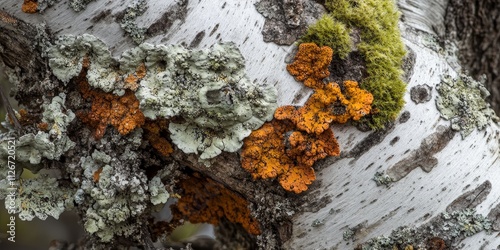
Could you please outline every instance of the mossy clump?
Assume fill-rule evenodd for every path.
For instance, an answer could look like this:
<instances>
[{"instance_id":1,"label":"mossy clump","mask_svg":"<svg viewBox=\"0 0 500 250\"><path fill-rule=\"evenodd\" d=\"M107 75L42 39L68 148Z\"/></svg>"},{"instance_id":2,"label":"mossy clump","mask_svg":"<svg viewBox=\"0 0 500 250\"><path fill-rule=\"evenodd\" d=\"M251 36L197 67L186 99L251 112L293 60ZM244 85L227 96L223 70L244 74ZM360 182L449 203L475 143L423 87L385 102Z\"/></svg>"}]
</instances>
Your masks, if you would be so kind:
<instances>
[{"instance_id":1,"label":"mossy clump","mask_svg":"<svg viewBox=\"0 0 500 250\"><path fill-rule=\"evenodd\" d=\"M350 31L345 24L334 19L330 15L326 14L321 17L316 23L308 27L308 29L306 33L300 40L301 43L315 43L319 46L326 46L331 47L338 56L343 59L347 56L351 49L351 43L349 35Z\"/></svg>"},{"instance_id":2,"label":"mossy clump","mask_svg":"<svg viewBox=\"0 0 500 250\"><path fill-rule=\"evenodd\" d=\"M341 50L350 46L349 36L345 34L354 29L360 30L361 40L356 46L364 57L368 75L361 83L361 87L373 94L374 100L371 115L366 116L359 122L367 124L373 129L383 128L385 124L394 120L404 105L403 97L407 85L401 80L403 58L405 54L404 46L401 40L398 25L399 14L393 0L326 0L325 5L329 12L328 16L323 16L317 23L311 26L301 41L315 42L320 45L330 46L342 57L342 53L349 53ZM331 43L327 43L330 37L334 37Z\"/></svg>"}]
</instances>

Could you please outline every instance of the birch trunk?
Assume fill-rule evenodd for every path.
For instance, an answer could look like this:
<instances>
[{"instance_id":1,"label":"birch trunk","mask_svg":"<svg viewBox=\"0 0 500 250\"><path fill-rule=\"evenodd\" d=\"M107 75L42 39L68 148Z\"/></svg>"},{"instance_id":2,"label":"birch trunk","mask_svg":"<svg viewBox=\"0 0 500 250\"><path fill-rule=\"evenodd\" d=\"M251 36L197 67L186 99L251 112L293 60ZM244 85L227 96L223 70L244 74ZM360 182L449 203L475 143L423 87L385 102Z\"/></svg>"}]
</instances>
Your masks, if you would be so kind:
<instances>
[{"instance_id":1,"label":"birch trunk","mask_svg":"<svg viewBox=\"0 0 500 250\"><path fill-rule=\"evenodd\" d=\"M445 20L446 1L419 1L399 0L399 6L403 16L400 26L404 43L410 53L405 67L407 82L406 104L399 118L383 130L363 132L352 126L342 125L332 126L342 150L341 156L327 159L316 164L317 180L308 191L298 196L290 195L276 189L268 191L255 183L241 168L236 154L227 155L210 170L196 163L191 156L175 154L175 159L193 169L202 172L239 193L253 203L262 202L267 192L303 202L293 216L264 232L277 235L274 247L286 249L350 249L374 237L385 235L402 226L417 227L433 223L442 212L474 207L478 213L490 217L495 231L500 230L500 171L498 167L500 127L492 121L483 131L475 130L465 139L450 129L450 122L442 118L434 103L438 93L435 89L444 75L458 76L461 67L452 49L443 49L438 43L438 37L446 33ZM254 5L258 0L236 1L182 0L157 1L149 0L147 12L136 19L138 26L147 28L145 41L154 44L184 44L193 48L206 48L219 41L232 41L238 46L246 61L246 72L252 81L272 83L279 90L279 105L304 103L311 91L294 80L286 70L286 64L293 57L294 46L264 42L262 32L266 19L257 12ZM78 35L89 33L103 40L111 49L113 56L118 57L125 50L136 45L124 32L116 20L129 1L91 1L82 12L74 12L64 0L38 14L21 13L21 2L9 0L0 2L0 56L8 70L15 72L22 81L40 81L48 77L47 66L32 47L36 30L30 24L49 30L53 36L68 34ZM496 249L500 244L497 234L487 234L483 231L472 236L454 241L450 249ZM427 84L431 89L419 104L412 100L410 89ZM396 180L387 186L377 186L373 179L381 171ZM324 10L315 5L318 12L307 19L310 24ZM263 221L269 218L256 218Z\"/></svg>"}]
</instances>

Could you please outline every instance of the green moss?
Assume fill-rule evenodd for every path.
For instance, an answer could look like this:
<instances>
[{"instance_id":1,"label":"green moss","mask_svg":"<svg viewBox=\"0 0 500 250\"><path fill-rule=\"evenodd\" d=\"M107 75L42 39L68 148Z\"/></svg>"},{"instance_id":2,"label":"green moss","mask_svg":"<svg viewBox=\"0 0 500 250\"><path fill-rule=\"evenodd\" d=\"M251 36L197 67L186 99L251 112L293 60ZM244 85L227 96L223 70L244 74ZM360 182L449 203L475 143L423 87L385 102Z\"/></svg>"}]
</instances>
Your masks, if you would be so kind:
<instances>
[{"instance_id":1,"label":"green moss","mask_svg":"<svg viewBox=\"0 0 500 250\"><path fill-rule=\"evenodd\" d=\"M386 123L394 120L397 116L404 105L403 97L406 87L405 83L401 80L403 58L405 54L404 46L400 38L400 33L398 27L399 14L393 0L327 0L325 4L333 19L346 24L348 28L358 28L361 32L361 42L356 46L364 56L366 62L367 72L369 76L362 81L361 86L372 93L374 97L373 110L376 110L372 115L362 118L361 122L366 123L373 129L383 128Z\"/></svg>"},{"instance_id":2,"label":"green moss","mask_svg":"<svg viewBox=\"0 0 500 250\"><path fill-rule=\"evenodd\" d=\"M351 43L349 34L350 32L346 25L338 21L333 19L330 15L323 15L317 22L309 27L305 35L300 39L300 43L307 43L311 42L315 43L320 46L327 46L331 47L334 51L334 53L338 55L343 59L347 56L350 51L351 47Z\"/></svg>"}]
</instances>

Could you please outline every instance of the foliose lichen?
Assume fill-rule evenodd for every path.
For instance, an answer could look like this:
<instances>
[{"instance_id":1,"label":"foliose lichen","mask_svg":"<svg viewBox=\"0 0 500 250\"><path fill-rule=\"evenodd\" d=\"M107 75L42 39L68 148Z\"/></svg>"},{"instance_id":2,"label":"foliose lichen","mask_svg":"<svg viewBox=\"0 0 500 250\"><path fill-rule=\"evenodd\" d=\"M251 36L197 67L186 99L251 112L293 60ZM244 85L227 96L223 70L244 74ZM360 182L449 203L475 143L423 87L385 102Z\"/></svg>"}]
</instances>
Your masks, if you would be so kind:
<instances>
[{"instance_id":1,"label":"foliose lichen","mask_svg":"<svg viewBox=\"0 0 500 250\"><path fill-rule=\"evenodd\" d=\"M394 249L407 249L406 247L411 246L411 249L434 249L429 247L438 243L444 247L439 249L455 249L457 243L461 241L463 238L471 236L482 231L490 232L492 227L492 222L484 216L476 213L475 209L466 209L449 212L445 212L420 227L401 227L392 231L389 236L381 236L373 238L364 243L357 246L356 250Z\"/></svg>"},{"instance_id":2,"label":"foliose lichen","mask_svg":"<svg viewBox=\"0 0 500 250\"><path fill-rule=\"evenodd\" d=\"M95 0L70 0L69 5L70 3L70 6L74 11L79 12L79 11L84 10L88 3L89 3Z\"/></svg>"},{"instance_id":3,"label":"foliose lichen","mask_svg":"<svg viewBox=\"0 0 500 250\"><path fill-rule=\"evenodd\" d=\"M43 111L42 123L47 124L47 131L39 131L36 133L28 133L21 136L16 139L16 163L21 166L36 172L42 167L38 166L43 158L51 160L57 160L67 151L76 144L67 136L67 128L75 117L74 113L64 105L66 97L62 92L60 95L53 98L51 102L42 105ZM8 148L7 139L0 141L0 163L5 166L8 153ZM15 128L10 127L11 131Z\"/></svg>"},{"instance_id":4,"label":"foliose lichen","mask_svg":"<svg viewBox=\"0 0 500 250\"><path fill-rule=\"evenodd\" d=\"M87 77L89 83L92 87L101 89L107 92L117 89L116 83L116 79L119 78L119 74L112 67L115 62L106 44L102 41L94 36L87 34L80 35L82 36L66 35L60 36L48 50L49 65L54 75L66 85L70 79L76 76L82 71L84 59L88 57L90 61L90 65L88 70Z\"/></svg>"},{"instance_id":5,"label":"foliose lichen","mask_svg":"<svg viewBox=\"0 0 500 250\"><path fill-rule=\"evenodd\" d=\"M86 210L84 227L87 232L98 236L104 242L110 242L114 236L128 236L140 229L141 223L132 223L130 222L139 218L142 213L144 213L149 203L156 205L161 204L166 202L169 196L162 183L161 179L164 175L158 175L149 180L144 173L137 165L137 155L129 146L118 159L110 156L104 152L96 150L89 156L81 158L80 165L84 172L80 179L73 180L81 186L75 196L75 202L80 205L87 204L91 204ZM132 160L133 164L117 164L125 160Z\"/></svg>"},{"instance_id":6,"label":"foliose lichen","mask_svg":"<svg viewBox=\"0 0 500 250\"><path fill-rule=\"evenodd\" d=\"M141 66L145 68L141 74L136 95L140 102L140 109L149 119L180 117L183 122L170 122L169 127L173 143L186 153L200 153L201 160L215 157L223 151L234 152L241 148L243 139L266 121L272 119L277 100L277 90L271 85L253 83L246 77L244 69L244 60L238 49L233 43L215 44L212 48L192 51L176 45L162 45L142 44L135 48L125 51L119 61L119 68L113 66L115 62L105 44L94 36L85 34L81 36L61 36L48 51L49 64L54 74L65 83L79 74L84 67L85 57L90 61L86 77L92 87L123 95L127 80L131 74L136 74Z\"/></svg>"},{"instance_id":7,"label":"foliose lichen","mask_svg":"<svg viewBox=\"0 0 500 250\"><path fill-rule=\"evenodd\" d=\"M276 107L277 93L275 88L271 86L252 83L245 75L244 68L244 60L236 46L231 43L215 45L210 49L191 51L179 46L171 46L143 44L136 48L125 52L121 61L122 69L135 69L140 62L145 61L146 67L150 70L141 82L136 94L140 102L140 107L146 117L153 119L160 117L168 118L175 117L183 117L184 123L171 122L169 126L173 143L186 153L201 153L200 158L205 159L212 158L224 151L235 152L242 146L242 139L248 136L252 130L258 128L266 121L272 119L273 113Z\"/></svg>"},{"instance_id":8,"label":"foliose lichen","mask_svg":"<svg viewBox=\"0 0 500 250\"><path fill-rule=\"evenodd\" d=\"M144 35L147 28L139 28L136 22L136 18L142 15L147 9L147 2L144 0L136 0L126 7L124 15L120 21L120 25L123 30L129 35L136 44L140 44L144 39Z\"/></svg>"},{"instance_id":9,"label":"foliose lichen","mask_svg":"<svg viewBox=\"0 0 500 250\"><path fill-rule=\"evenodd\" d=\"M43 220L47 219L49 215L57 220L62 212L73 207L73 201L72 197L74 192L72 188L60 185L55 178L41 175L34 179L23 179L23 181L18 181L18 189L16 192L17 195L14 200L15 201L14 210L18 215L19 219L26 221L30 221L36 218ZM6 199L5 204L6 208L10 207L9 199Z\"/></svg>"},{"instance_id":10,"label":"foliose lichen","mask_svg":"<svg viewBox=\"0 0 500 250\"><path fill-rule=\"evenodd\" d=\"M443 118L450 120L452 129L460 132L463 138L469 135L476 127L480 130L484 129L491 121L498 121L498 117L496 116L494 111L484 99L489 96L488 90L479 82L474 80L473 78L462 73L457 78L453 78L449 75L443 76L440 83L436 87L439 94L436 100L436 105Z\"/></svg>"}]
</instances>

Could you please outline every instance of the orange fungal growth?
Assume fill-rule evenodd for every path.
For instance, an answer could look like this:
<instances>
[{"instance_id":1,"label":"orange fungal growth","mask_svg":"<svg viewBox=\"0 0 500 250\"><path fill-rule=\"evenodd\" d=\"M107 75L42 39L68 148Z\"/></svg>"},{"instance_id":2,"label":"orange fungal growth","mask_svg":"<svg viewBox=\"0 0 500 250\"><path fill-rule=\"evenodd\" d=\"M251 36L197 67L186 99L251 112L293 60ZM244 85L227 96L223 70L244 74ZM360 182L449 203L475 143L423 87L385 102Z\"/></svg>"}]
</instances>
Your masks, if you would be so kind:
<instances>
[{"instance_id":1,"label":"orange fungal growth","mask_svg":"<svg viewBox=\"0 0 500 250\"><path fill-rule=\"evenodd\" d=\"M25 13L36 13L38 5L37 0L24 0L22 7L22 11Z\"/></svg>"},{"instance_id":2,"label":"orange fungal growth","mask_svg":"<svg viewBox=\"0 0 500 250\"><path fill-rule=\"evenodd\" d=\"M173 148L171 144L161 133L167 133L168 129L168 120L164 119L160 119L156 120L147 120L143 127L145 131L145 137L149 142L154 149L159 153L164 156L169 156L173 152Z\"/></svg>"},{"instance_id":3,"label":"orange fungal growth","mask_svg":"<svg viewBox=\"0 0 500 250\"><path fill-rule=\"evenodd\" d=\"M218 225L220 219L225 218L232 223L239 224L250 234L257 235L261 233L259 224L257 220L251 216L248 201L243 198L239 195L213 180L201 177L197 174L180 182L180 187L183 191L181 197L176 205L172 205L172 209L174 216L173 221L185 217L192 223L208 223Z\"/></svg>"},{"instance_id":4,"label":"orange fungal growth","mask_svg":"<svg viewBox=\"0 0 500 250\"><path fill-rule=\"evenodd\" d=\"M49 124L44 122L40 122L42 123L38 123L37 126L39 130L46 132L49 130Z\"/></svg>"},{"instance_id":5,"label":"orange fungal growth","mask_svg":"<svg viewBox=\"0 0 500 250\"><path fill-rule=\"evenodd\" d=\"M287 69L291 75L293 75L297 81L302 81L307 87L316 88L322 86L322 79L329 76L330 72L328 71L328 67L332 59L333 51L330 47L326 46L319 47L314 43L303 43L299 45L299 49L296 55L293 63L287 65Z\"/></svg>"}]
</instances>

